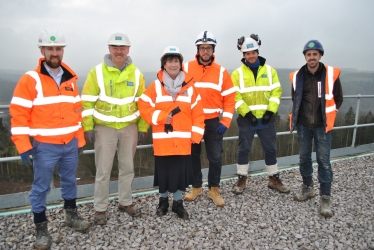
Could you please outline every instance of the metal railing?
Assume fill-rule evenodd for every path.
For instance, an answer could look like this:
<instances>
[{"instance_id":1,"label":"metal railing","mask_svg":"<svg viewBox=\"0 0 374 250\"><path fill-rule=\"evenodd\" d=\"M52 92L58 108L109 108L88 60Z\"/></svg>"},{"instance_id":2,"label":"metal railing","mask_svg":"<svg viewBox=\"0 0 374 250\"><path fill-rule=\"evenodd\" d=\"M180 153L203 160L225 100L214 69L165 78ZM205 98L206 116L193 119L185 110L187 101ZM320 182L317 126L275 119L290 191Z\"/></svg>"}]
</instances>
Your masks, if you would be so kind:
<instances>
[{"instance_id":1,"label":"metal railing","mask_svg":"<svg viewBox=\"0 0 374 250\"><path fill-rule=\"evenodd\" d=\"M364 98L374 98L374 95L363 95L360 94L356 95L348 95L344 96L344 99L356 98L357 102L354 125L334 127L333 130L348 129L353 128L352 143L350 147L334 150L332 150L332 157L343 156L348 154L352 154L370 151L374 150L374 143L372 144L355 147L356 137L358 128L374 126L374 123L358 124L361 101ZM22 206L29 205L29 201L25 193L14 194L0 195L0 209ZM132 187L133 190L143 189L152 187L153 179L150 175L146 177L139 177L135 178ZM93 184L78 185L78 198L88 197L93 195ZM52 177L51 187L53 192L50 193L47 202L50 203L58 202L61 198L59 191L60 188L54 188L53 179ZM278 159L279 166L297 164L299 159L297 155L294 156L282 157L284 159ZM228 165L223 166L222 175L227 176L236 174L236 165ZM255 171L262 170L264 167L263 160L251 163L251 171ZM19 155L14 157L0 157L0 162L17 161L22 159ZM118 185L117 181L110 182L110 193L115 193L118 189ZM138 145L136 149L143 149L152 148L152 144L147 145ZM239 136L223 137L223 141L233 140L237 140ZM290 131L276 132L276 136L290 135ZM0 105L0 111L9 109L9 105ZM85 150L82 154L92 154L96 151L94 150ZM203 169L203 178L207 177L207 171ZM282 97L281 100L291 100L291 97ZM315 153L313 153L313 158L315 158Z\"/></svg>"}]
</instances>

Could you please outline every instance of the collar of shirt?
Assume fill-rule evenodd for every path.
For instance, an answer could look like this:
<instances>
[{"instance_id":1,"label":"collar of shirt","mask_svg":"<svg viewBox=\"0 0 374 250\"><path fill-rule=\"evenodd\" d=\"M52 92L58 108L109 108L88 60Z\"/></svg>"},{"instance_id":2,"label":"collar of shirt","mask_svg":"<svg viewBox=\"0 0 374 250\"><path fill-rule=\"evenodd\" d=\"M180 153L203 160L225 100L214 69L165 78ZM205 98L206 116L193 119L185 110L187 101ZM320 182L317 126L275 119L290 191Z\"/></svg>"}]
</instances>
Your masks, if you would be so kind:
<instances>
[{"instance_id":1,"label":"collar of shirt","mask_svg":"<svg viewBox=\"0 0 374 250\"><path fill-rule=\"evenodd\" d=\"M58 85L59 87L60 85L62 76L64 72L62 68L60 67L57 69L59 70L57 75L55 75L51 68L44 62L44 65L46 69L49 74L55 81Z\"/></svg>"}]
</instances>

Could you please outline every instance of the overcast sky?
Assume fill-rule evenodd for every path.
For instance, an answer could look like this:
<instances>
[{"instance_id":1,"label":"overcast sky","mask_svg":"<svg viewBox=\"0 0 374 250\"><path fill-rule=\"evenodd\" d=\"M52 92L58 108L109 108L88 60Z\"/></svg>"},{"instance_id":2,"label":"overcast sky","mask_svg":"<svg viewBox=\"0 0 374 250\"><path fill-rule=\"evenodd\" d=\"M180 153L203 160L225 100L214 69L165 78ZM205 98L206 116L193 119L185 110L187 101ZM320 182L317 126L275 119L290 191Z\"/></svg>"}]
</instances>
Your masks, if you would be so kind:
<instances>
[{"instance_id":1,"label":"overcast sky","mask_svg":"<svg viewBox=\"0 0 374 250\"><path fill-rule=\"evenodd\" d=\"M321 60L326 64L343 68L355 68L363 70L373 70L374 51L373 47L374 1L368 0L256 0L183 0L131 0L67 0L61 1L53 0L14 0L10 1L0 0L0 69L29 70L34 69L41 54L37 46L37 41L41 30L45 28L57 28L64 34L67 42L63 61L78 72L87 72L96 65L103 61L103 57L108 51L107 42L112 32L119 31L127 33L131 42L130 56L137 67L142 71L156 72L160 67L160 57L165 46L174 45L179 47L186 61L193 59L196 52L194 43L198 34L202 31L207 30L213 33L217 39L216 56L218 63L230 70L239 67L242 55L236 48L237 39L241 36L248 36L252 33L257 33L263 42L259 54L267 59L267 63L275 68L298 68L305 63L302 50L306 42L311 39L317 39L324 45L325 55Z\"/></svg>"}]
</instances>

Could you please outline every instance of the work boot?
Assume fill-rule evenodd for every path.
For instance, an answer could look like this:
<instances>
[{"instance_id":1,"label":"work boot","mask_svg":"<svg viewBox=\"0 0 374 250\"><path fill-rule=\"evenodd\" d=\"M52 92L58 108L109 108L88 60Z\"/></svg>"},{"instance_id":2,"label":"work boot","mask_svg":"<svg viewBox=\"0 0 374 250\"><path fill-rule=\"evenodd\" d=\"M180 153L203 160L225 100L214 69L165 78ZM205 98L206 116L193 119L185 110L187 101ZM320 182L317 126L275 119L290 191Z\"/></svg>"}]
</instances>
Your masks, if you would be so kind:
<instances>
[{"instance_id":1,"label":"work boot","mask_svg":"<svg viewBox=\"0 0 374 250\"><path fill-rule=\"evenodd\" d=\"M197 197L198 196L202 194L202 187L196 188L192 187L185 197L185 201L192 201L196 199Z\"/></svg>"},{"instance_id":2,"label":"work boot","mask_svg":"<svg viewBox=\"0 0 374 250\"><path fill-rule=\"evenodd\" d=\"M135 204L127 205L129 206L124 206L119 203L118 208L120 211L125 212L129 215L133 217L137 217L141 215L141 210L137 208L136 208Z\"/></svg>"},{"instance_id":3,"label":"work boot","mask_svg":"<svg viewBox=\"0 0 374 250\"><path fill-rule=\"evenodd\" d=\"M156 214L159 216L167 215L166 214L168 211L169 206L168 199L167 197L163 198L165 197L160 197L159 200L159 206L158 204Z\"/></svg>"},{"instance_id":4,"label":"work boot","mask_svg":"<svg viewBox=\"0 0 374 250\"><path fill-rule=\"evenodd\" d=\"M189 219L189 215L187 211L184 208L183 204L183 200L179 200L177 201L173 200L173 202L172 211L177 214L178 217L185 220L188 219Z\"/></svg>"},{"instance_id":5,"label":"work boot","mask_svg":"<svg viewBox=\"0 0 374 250\"><path fill-rule=\"evenodd\" d=\"M246 188L247 177L248 176L238 175L238 179L234 187L233 188L232 192L237 195L240 194L242 194L244 189Z\"/></svg>"},{"instance_id":6,"label":"work boot","mask_svg":"<svg viewBox=\"0 0 374 250\"><path fill-rule=\"evenodd\" d=\"M332 217L333 214L331 208L331 196L326 195L322 195L320 198L320 215L327 217Z\"/></svg>"},{"instance_id":7,"label":"work boot","mask_svg":"<svg viewBox=\"0 0 374 250\"><path fill-rule=\"evenodd\" d=\"M220 194L219 187L210 187L209 191L208 192L208 197L214 202L216 206L221 207L222 207L226 204L225 203L221 195Z\"/></svg>"},{"instance_id":8,"label":"work boot","mask_svg":"<svg viewBox=\"0 0 374 250\"><path fill-rule=\"evenodd\" d=\"M65 210L65 225L66 225L76 230L77 231L84 231L90 227L90 223L79 216L77 212L77 208L73 209L67 208L63 210Z\"/></svg>"},{"instance_id":9,"label":"work boot","mask_svg":"<svg viewBox=\"0 0 374 250\"><path fill-rule=\"evenodd\" d=\"M269 188L274 189L282 193L288 193L290 192L290 188L284 185L279 177L279 174L276 174L272 176L269 176L269 180L268 185Z\"/></svg>"},{"instance_id":10,"label":"work boot","mask_svg":"<svg viewBox=\"0 0 374 250\"><path fill-rule=\"evenodd\" d=\"M302 184L301 187L300 193L295 194L294 196L294 200L297 201L305 201L307 200L315 197L315 195L313 185L314 185L313 183L309 186Z\"/></svg>"},{"instance_id":11,"label":"work boot","mask_svg":"<svg viewBox=\"0 0 374 250\"><path fill-rule=\"evenodd\" d=\"M106 211L101 211L103 212L97 211L95 211L94 218L94 224L99 225L104 225L106 224L108 219L106 215Z\"/></svg>"},{"instance_id":12,"label":"work boot","mask_svg":"<svg viewBox=\"0 0 374 250\"><path fill-rule=\"evenodd\" d=\"M52 242L52 238L49 234L48 232L47 221L45 221L43 222L34 224L36 225L36 237L35 248L38 250L43 250L50 249Z\"/></svg>"}]
</instances>

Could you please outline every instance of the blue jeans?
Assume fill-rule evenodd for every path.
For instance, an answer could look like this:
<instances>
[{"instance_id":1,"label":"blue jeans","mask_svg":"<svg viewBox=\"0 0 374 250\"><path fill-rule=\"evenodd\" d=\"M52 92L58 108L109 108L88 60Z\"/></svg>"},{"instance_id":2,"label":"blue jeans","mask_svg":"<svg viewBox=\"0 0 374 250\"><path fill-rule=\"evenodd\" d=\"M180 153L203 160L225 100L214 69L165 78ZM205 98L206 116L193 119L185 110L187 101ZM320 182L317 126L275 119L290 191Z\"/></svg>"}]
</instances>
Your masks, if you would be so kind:
<instances>
[{"instance_id":1,"label":"blue jeans","mask_svg":"<svg viewBox=\"0 0 374 250\"><path fill-rule=\"evenodd\" d=\"M62 198L65 200L71 200L76 199L77 192L76 177L76 171L78 164L78 142L76 138L74 138L67 144L52 144L39 142L35 140L33 146L35 155L34 156L33 168L34 172L34 179L30 195L30 201L32 208L32 212L36 213L40 213L46 210L46 197L50 189L50 184L56 164L58 164L58 173L60 178Z\"/></svg>"},{"instance_id":2,"label":"blue jeans","mask_svg":"<svg viewBox=\"0 0 374 250\"><path fill-rule=\"evenodd\" d=\"M272 121L269 122L269 128L267 128L256 130L250 130L250 123L248 119L239 115L237 119L238 126L239 130L239 139L237 157L237 164L242 165L248 164L249 160L248 158L250 153L255 133L257 133L258 136L265 154L265 165L274 165L277 163L276 154L276 132L274 122Z\"/></svg>"},{"instance_id":3,"label":"blue jeans","mask_svg":"<svg viewBox=\"0 0 374 250\"><path fill-rule=\"evenodd\" d=\"M311 156L312 154L312 142L313 138L316 152L316 157L318 165L318 180L320 184L329 185L331 186L331 182L333 181L333 174L331 165L330 160L330 154L332 139L332 135L330 130L327 134L324 127L312 128L297 124L297 129L299 149L300 161L300 172L301 176L306 177L311 177L313 173L312 160Z\"/></svg>"},{"instance_id":4,"label":"blue jeans","mask_svg":"<svg viewBox=\"0 0 374 250\"><path fill-rule=\"evenodd\" d=\"M222 148L223 135L218 135L216 131L220 123L218 118L214 118L205 120L205 129L203 138L204 140L207 156L209 162L208 183L208 187L219 187L220 180L222 167L222 158L223 146ZM201 143L199 144L192 144L192 150L191 154L193 175L193 182L192 187L198 188L202 186L201 160Z\"/></svg>"}]
</instances>

